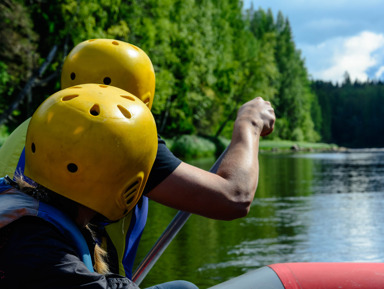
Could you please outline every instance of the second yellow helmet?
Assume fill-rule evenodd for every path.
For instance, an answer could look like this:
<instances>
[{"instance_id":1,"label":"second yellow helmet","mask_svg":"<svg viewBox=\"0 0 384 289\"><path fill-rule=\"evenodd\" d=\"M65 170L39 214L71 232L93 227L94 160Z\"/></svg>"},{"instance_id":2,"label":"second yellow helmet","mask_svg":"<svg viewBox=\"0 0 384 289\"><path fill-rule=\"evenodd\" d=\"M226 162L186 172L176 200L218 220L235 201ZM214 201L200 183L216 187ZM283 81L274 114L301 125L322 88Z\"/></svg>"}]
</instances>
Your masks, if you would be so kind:
<instances>
[{"instance_id":1,"label":"second yellow helmet","mask_svg":"<svg viewBox=\"0 0 384 289\"><path fill-rule=\"evenodd\" d=\"M65 59L62 70L61 79L61 89L80 84L91 83L110 85L121 88L131 93L140 99L151 109L153 102L155 90L155 75L153 66L151 61L147 54L140 48L126 42L110 39L93 39L82 42L75 46Z\"/></svg>"}]
</instances>

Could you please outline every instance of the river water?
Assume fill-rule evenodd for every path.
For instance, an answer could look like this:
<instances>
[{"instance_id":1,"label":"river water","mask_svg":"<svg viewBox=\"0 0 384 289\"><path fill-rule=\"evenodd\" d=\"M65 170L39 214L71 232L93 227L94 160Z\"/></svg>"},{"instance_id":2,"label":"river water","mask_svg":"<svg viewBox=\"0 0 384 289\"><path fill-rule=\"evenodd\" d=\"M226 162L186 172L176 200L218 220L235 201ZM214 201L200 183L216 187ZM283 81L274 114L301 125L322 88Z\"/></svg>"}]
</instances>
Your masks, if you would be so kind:
<instances>
[{"instance_id":1,"label":"river water","mask_svg":"<svg viewBox=\"0 0 384 289\"><path fill-rule=\"evenodd\" d=\"M185 225L161 257L142 284L143 288L154 284L177 279L189 280L203 289L222 282L251 270L270 264L288 262L384 262L384 153L357 152L355 153L328 153L260 154L260 177L257 192L249 214L244 218L228 222L211 220L198 216L191 216ZM149 219L139 249L137 260L142 259L177 212L150 201ZM208 160L195 164L208 170L213 161Z\"/></svg>"}]
</instances>

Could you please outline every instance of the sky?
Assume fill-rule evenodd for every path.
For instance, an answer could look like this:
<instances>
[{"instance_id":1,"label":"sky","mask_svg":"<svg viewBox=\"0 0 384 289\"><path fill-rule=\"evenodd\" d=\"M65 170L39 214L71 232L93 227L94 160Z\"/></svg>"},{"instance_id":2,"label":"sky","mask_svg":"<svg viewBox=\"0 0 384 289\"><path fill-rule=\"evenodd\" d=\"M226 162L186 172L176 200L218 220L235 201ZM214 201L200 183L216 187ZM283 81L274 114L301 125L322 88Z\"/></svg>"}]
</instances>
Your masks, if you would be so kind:
<instances>
[{"instance_id":1,"label":"sky","mask_svg":"<svg viewBox=\"0 0 384 289\"><path fill-rule=\"evenodd\" d=\"M243 0L243 8L249 8L252 2L255 10L261 8L266 11L270 8L274 16L280 11L290 22L296 48L301 50L310 78L316 80L331 81L335 83L343 81L345 72L348 72L352 81L357 80L363 82L367 80L384 80L384 0L277 0Z\"/></svg>"}]
</instances>

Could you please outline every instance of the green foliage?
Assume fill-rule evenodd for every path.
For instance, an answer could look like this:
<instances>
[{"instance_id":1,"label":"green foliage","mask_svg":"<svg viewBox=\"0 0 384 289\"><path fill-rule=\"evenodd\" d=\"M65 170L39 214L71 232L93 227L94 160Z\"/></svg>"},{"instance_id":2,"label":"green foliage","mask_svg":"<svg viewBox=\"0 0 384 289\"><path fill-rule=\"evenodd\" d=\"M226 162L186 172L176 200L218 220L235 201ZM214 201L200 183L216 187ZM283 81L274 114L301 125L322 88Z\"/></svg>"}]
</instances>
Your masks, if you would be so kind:
<instances>
[{"instance_id":1,"label":"green foliage","mask_svg":"<svg viewBox=\"0 0 384 289\"><path fill-rule=\"evenodd\" d=\"M214 143L206 139L198 137L194 135L183 135L174 140L173 146L171 148L174 154L179 157L186 159L205 157L209 157L215 155L216 148Z\"/></svg>"},{"instance_id":2,"label":"green foliage","mask_svg":"<svg viewBox=\"0 0 384 289\"><path fill-rule=\"evenodd\" d=\"M257 39L264 40L265 50L263 54L266 58L265 63L261 67L268 67L272 64L276 64L269 70L265 74L270 76L263 81L276 90L269 91L272 95L271 101L275 107L275 111L279 120L276 125L277 129L276 133L278 138L287 139L311 141L316 141L320 138L314 128L311 112L317 113L320 109L311 90L306 69L300 52L296 49L294 44L290 25L288 20L279 12L275 21L271 10L265 11L261 9L251 14L250 28Z\"/></svg>"},{"instance_id":3,"label":"green foliage","mask_svg":"<svg viewBox=\"0 0 384 289\"><path fill-rule=\"evenodd\" d=\"M11 93L12 95L13 87L8 86L11 80L11 76L8 74L7 69L7 65L3 62L0 61L0 95L4 95L9 96ZM6 97L0 99L3 101Z\"/></svg>"},{"instance_id":4,"label":"green foliage","mask_svg":"<svg viewBox=\"0 0 384 289\"><path fill-rule=\"evenodd\" d=\"M255 10L243 11L242 1L234 0L100 0L81 1L73 0L32 0L8 0L1 4L0 16L5 20L1 27L3 45L0 51L0 90L1 94L0 111L4 110L15 98L31 75L46 59L53 46L58 45L59 51L44 74L36 81L29 97L21 103L19 110L13 113L13 126L26 119L44 99L59 89L60 71L64 58L72 47L85 40L95 38L115 38L135 44L144 50L152 60L156 74L156 93L152 111L157 122L159 134L167 136L190 134L230 138L237 110L241 105L257 96L261 96L272 102L278 117L274 135L269 137L311 141L317 140L327 124L322 123L321 107L311 90L304 62L293 41L289 22L280 12L276 19L271 11ZM184 140L185 144L192 142Z\"/></svg>"},{"instance_id":5,"label":"green foliage","mask_svg":"<svg viewBox=\"0 0 384 289\"><path fill-rule=\"evenodd\" d=\"M30 16L30 12L22 1L15 1L9 0L0 2L0 67L0 112L4 111L14 100L16 96L33 72L36 67L39 58L39 54L37 50L39 37L34 29L32 20ZM21 120L17 118L12 118L13 122L8 124L12 130Z\"/></svg>"}]
</instances>

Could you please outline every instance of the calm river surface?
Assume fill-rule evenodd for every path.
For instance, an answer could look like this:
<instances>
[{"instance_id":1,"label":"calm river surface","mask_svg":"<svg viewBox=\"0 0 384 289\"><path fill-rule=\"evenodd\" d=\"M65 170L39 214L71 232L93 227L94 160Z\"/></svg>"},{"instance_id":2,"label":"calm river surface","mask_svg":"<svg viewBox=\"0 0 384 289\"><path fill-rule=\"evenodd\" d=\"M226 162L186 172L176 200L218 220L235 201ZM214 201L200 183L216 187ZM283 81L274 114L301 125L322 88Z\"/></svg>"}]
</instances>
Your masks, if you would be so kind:
<instances>
[{"instance_id":1,"label":"calm river surface","mask_svg":"<svg viewBox=\"0 0 384 289\"><path fill-rule=\"evenodd\" d=\"M384 153L360 153L278 154L261 154L260 159L260 177L259 184L251 210L247 217L230 222L210 220L199 216L191 216L183 228L158 261L141 285L143 288L154 284L177 279L189 280L202 288L209 287L249 271L269 264L287 262L384 262ZM148 221L139 250L137 261L142 259L175 215L176 211L151 202ZM208 161L195 164L208 170L214 161Z\"/></svg>"}]
</instances>

